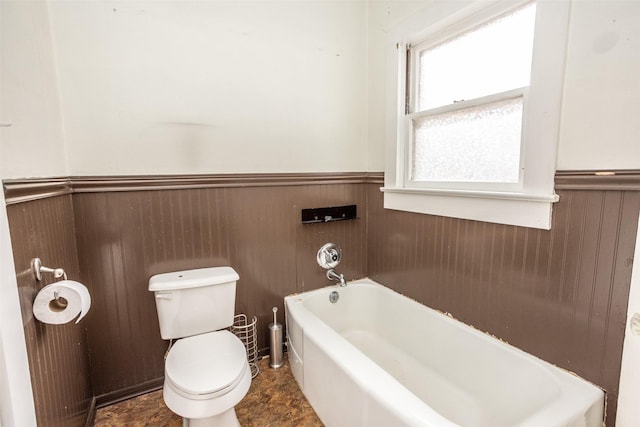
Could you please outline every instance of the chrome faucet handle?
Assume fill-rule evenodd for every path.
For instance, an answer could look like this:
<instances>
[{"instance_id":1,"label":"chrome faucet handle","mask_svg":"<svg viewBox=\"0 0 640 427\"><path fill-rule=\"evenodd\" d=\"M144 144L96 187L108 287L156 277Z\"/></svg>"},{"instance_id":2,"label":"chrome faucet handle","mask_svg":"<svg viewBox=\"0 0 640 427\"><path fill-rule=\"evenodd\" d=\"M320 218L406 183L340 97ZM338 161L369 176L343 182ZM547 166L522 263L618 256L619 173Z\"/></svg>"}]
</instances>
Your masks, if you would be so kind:
<instances>
[{"instance_id":1,"label":"chrome faucet handle","mask_svg":"<svg viewBox=\"0 0 640 427\"><path fill-rule=\"evenodd\" d=\"M340 247L333 243L327 243L320 248L317 254L317 263L323 268L328 269L332 269L336 267L341 261L342 257L342 251Z\"/></svg>"}]
</instances>

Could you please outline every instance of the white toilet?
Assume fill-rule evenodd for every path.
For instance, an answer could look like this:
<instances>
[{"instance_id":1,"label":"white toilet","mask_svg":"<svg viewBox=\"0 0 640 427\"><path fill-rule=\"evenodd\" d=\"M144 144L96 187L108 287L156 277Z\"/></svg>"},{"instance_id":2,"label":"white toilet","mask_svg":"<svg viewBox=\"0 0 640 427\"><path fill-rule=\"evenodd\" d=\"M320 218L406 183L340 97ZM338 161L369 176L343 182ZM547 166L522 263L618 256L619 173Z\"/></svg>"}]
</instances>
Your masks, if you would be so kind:
<instances>
[{"instance_id":1,"label":"white toilet","mask_svg":"<svg viewBox=\"0 0 640 427\"><path fill-rule=\"evenodd\" d=\"M251 381L251 373L244 345L235 335L225 329L232 325L234 316L236 283L240 276L230 267L215 267L159 274L150 278L148 290L154 292L162 339L179 339L170 349L166 358L163 394L166 405L175 413L183 417L183 425L191 427L239 427L234 407L247 394Z\"/></svg>"}]
</instances>

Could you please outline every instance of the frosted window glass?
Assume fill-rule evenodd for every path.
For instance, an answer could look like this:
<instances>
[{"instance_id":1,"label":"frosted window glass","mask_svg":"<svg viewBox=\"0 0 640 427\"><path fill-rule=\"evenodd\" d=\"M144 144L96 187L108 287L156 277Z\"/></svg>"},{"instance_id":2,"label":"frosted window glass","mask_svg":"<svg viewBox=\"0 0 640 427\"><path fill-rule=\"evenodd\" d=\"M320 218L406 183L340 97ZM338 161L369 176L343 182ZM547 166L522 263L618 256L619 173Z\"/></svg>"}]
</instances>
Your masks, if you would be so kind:
<instances>
[{"instance_id":1,"label":"frosted window glass","mask_svg":"<svg viewBox=\"0 0 640 427\"><path fill-rule=\"evenodd\" d=\"M528 86L530 81L535 13L535 2L451 40L419 53L418 89L416 111L422 111L439 106L448 105L461 100L468 100L517 88Z\"/></svg>"},{"instance_id":2,"label":"frosted window glass","mask_svg":"<svg viewBox=\"0 0 640 427\"><path fill-rule=\"evenodd\" d=\"M521 135L523 97L519 97L464 109L413 119L413 161L411 179L415 181L441 181L515 183L519 181Z\"/></svg>"}]
</instances>

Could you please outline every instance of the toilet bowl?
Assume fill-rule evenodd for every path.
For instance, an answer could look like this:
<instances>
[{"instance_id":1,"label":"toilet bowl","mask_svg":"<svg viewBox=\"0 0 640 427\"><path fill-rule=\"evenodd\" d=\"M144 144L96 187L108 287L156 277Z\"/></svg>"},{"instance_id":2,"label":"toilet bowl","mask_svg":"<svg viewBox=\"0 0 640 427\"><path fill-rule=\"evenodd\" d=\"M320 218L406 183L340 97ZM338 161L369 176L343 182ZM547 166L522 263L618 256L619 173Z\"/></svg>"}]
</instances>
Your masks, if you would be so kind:
<instances>
[{"instance_id":1,"label":"toilet bowl","mask_svg":"<svg viewBox=\"0 0 640 427\"><path fill-rule=\"evenodd\" d=\"M251 382L251 374L244 346L236 336L225 330L207 333L182 339L176 342L169 352L165 364L165 379L163 393L165 402L172 411L185 419L185 426L232 427L239 426L234 407L246 394Z\"/></svg>"},{"instance_id":2,"label":"toilet bowl","mask_svg":"<svg viewBox=\"0 0 640 427\"><path fill-rule=\"evenodd\" d=\"M150 278L148 290L154 293L161 335L162 339L178 339L168 352L165 363L165 376L163 395L167 407L175 413L183 417L183 427L239 427L234 407L247 394L251 381L251 373L244 344L239 338L226 329L233 325L236 283L240 276L230 267L213 267L158 274Z\"/></svg>"}]
</instances>

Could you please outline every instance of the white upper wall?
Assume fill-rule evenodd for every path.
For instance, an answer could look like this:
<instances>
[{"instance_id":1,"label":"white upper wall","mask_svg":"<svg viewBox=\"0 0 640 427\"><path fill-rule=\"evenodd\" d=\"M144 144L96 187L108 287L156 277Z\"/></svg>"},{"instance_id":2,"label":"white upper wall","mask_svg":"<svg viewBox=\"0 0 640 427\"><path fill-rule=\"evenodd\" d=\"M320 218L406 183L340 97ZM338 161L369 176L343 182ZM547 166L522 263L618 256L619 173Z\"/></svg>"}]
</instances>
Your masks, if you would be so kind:
<instances>
[{"instance_id":1,"label":"white upper wall","mask_svg":"<svg viewBox=\"0 0 640 427\"><path fill-rule=\"evenodd\" d=\"M351 171L366 170L366 23L367 3L359 1L208 1L194 2L172 1L98 1L53 1L50 7L64 113L70 175Z\"/></svg>"},{"instance_id":2,"label":"white upper wall","mask_svg":"<svg viewBox=\"0 0 640 427\"><path fill-rule=\"evenodd\" d=\"M60 108L55 62L51 38L47 3L40 1L4 1L0 2L0 122L10 122L12 127L0 127L0 149L2 153L2 178L67 176L66 155L63 134L63 126Z\"/></svg>"},{"instance_id":3,"label":"white upper wall","mask_svg":"<svg viewBox=\"0 0 640 427\"><path fill-rule=\"evenodd\" d=\"M469 0L374 1L170 1L40 1L1 1L0 120L14 122L11 128L1 128L3 178L76 175L275 172L376 171L384 170L386 44L388 31L420 7L430 6L440 14L460 8ZM573 0L557 169L640 169L640 122L637 118L640 96L640 1Z\"/></svg>"},{"instance_id":4,"label":"white upper wall","mask_svg":"<svg viewBox=\"0 0 640 427\"><path fill-rule=\"evenodd\" d=\"M564 89L564 98L557 165L559 170L630 169L640 169L640 0L617 1L573 0Z\"/></svg>"}]
</instances>

